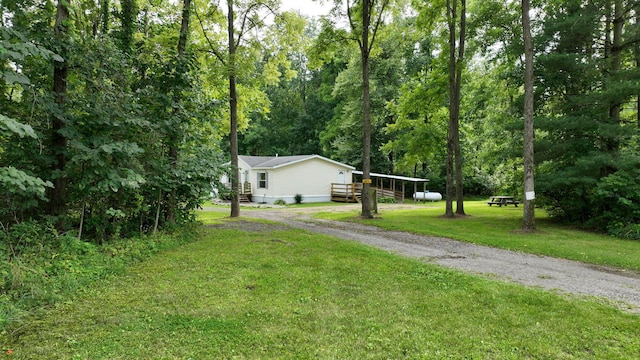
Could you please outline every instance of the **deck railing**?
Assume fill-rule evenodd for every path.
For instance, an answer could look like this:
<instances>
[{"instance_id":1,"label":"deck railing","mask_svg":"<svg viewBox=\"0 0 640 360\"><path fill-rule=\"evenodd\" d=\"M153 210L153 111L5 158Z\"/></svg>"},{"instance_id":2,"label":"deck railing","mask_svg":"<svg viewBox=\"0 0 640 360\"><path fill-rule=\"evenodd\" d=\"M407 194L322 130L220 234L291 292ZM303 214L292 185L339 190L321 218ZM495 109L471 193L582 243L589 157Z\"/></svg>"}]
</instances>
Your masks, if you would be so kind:
<instances>
[{"instance_id":1,"label":"deck railing","mask_svg":"<svg viewBox=\"0 0 640 360\"><path fill-rule=\"evenodd\" d=\"M363 185L360 183L342 184L336 183L332 183L331 190L331 200L337 202L360 202ZM399 201L403 201L403 195L402 191L395 190L376 187L374 186L376 190L377 198L391 197Z\"/></svg>"},{"instance_id":2,"label":"deck railing","mask_svg":"<svg viewBox=\"0 0 640 360\"><path fill-rule=\"evenodd\" d=\"M362 188L362 184L358 183L344 184L332 183L331 188L331 200L337 202L357 202L360 200Z\"/></svg>"},{"instance_id":3,"label":"deck railing","mask_svg":"<svg viewBox=\"0 0 640 360\"><path fill-rule=\"evenodd\" d=\"M251 183L249 182L246 182L238 184L238 194L250 195L252 194L252 190ZM231 183L227 183L225 184L228 189L232 189L232 185Z\"/></svg>"},{"instance_id":4,"label":"deck railing","mask_svg":"<svg viewBox=\"0 0 640 360\"><path fill-rule=\"evenodd\" d=\"M239 197L240 202L251 202L252 200L252 190L251 183L249 182L246 182L238 184L238 189L237 193ZM224 184L226 185L227 189L231 190L232 189L232 185L233 184L229 183Z\"/></svg>"},{"instance_id":5,"label":"deck railing","mask_svg":"<svg viewBox=\"0 0 640 360\"><path fill-rule=\"evenodd\" d=\"M403 195L402 191L399 191L391 189L387 189L376 187L377 191L377 197L380 198L393 198L397 200L398 201L402 201L403 199Z\"/></svg>"}]
</instances>

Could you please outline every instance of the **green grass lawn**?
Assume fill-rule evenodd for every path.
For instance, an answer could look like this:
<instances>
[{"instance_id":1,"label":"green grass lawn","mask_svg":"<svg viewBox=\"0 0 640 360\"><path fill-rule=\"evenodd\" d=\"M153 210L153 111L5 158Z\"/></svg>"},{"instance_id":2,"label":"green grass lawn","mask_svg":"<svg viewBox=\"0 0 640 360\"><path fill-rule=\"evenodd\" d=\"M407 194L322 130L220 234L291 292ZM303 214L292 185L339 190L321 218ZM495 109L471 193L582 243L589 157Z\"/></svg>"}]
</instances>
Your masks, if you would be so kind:
<instances>
[{"instance_id":1,"label":"green grass lawn","mask_svg":"<svg viewBox=\"0 0 640 360\"><path fill-rule=\"evenodd\" d=\"M522 207L489 207L485 201L467 201L464 206L467 217L452 219L444 218L444 202L423 204L424 208L416 210L393 210L383 211L373 220L358 219L359 211L330 213L321 211L317 217L342 221L357 221L390 230L406 231L419 234L439 236L494 247L542 255L581 261L594 264L611 266L640 272L640 242L636 241L616 239L610 236L567 228L553 223L542 210L536 209L536 223L539 231L531 235L517 231L522 227L523 211Z\"/></svg>"},{"instance_id":2,"label":"green grass lawn","mask_svg":"<svg viewBox=\"0 0 640 360\"><path fill-rule=\"evenodd\" d=\"M567 297L544 291L472 276L399 256L357 243L269 224L222 219L225 213L207 213L205 222L224 226L203 229L200 241L158 255L134 267L125 275L95 285L74 299L47 310L30 321L0 334L0 345L3 352L12 351L11 358L49 359L361 359L440 359L447 358L502 359L631 359L640 355L640 318L587 299Z\"/></svg>"}]
</instances>

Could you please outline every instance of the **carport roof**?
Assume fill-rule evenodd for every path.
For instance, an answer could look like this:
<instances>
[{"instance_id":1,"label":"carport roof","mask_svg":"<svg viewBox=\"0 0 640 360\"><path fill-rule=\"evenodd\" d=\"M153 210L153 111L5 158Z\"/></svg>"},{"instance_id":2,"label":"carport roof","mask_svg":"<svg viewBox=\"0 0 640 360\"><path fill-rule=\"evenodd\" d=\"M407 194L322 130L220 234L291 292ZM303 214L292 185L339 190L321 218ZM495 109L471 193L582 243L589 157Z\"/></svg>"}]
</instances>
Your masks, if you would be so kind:
<instances>
[{"instance_id":1,"label":"carport roof","mask_svg":"<svg viewBox=\"0 0 640 360\"><path fill-rule=\"evenodd\" d=\"M385 178L399 180L403 181L416 182L429 182L429 180L427 179L409 177L394 175L383 174L377 173L370 173L370 177ZM357 175L361 175L364 173L361 171L354 170L353 174Z\"/></svg>"}]
</instances>

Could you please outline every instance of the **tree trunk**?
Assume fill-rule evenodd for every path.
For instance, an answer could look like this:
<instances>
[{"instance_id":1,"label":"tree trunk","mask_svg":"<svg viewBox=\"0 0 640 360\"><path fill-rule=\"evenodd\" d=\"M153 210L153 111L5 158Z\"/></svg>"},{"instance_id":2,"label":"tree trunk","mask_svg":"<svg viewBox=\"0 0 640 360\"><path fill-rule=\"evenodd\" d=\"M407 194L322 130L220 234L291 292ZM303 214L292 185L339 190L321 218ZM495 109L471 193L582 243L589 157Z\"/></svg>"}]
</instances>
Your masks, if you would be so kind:
<instances>
[{"instance_id":1,"label":"tree trunk","mask_svg":"<svg viewBox=\"0 0 640 360\"><path fill-rule=\"evenodd\" d=\"M523 229L526 231L535 231L535 215L534 200L535 196L534 177L534 139L535 135L534 128L534 63L533 59L534 53L529 13L530 7L530 0L522 0L522 15L523 37L525 48L525 73L524 86L525 90L524 101L524 193L524 212Z\"/></svg>"},{"instance_id":2,"label":"tree trunk","mask_svg":"<svg viewBox=\"0 0 640 360\"><path fill-rule=\"evenodd\" d=\"M624 21L624 7L623 0L614 0L613 27L613 35L611 51L611 60L610 75L614 83L620 82L620 72L622 65L622 41ZM619 125L620 123L622 105L620 101L615 101L611 105L609 110L610 120L613 125ZM617 152L619 148L619 141L616 137L608 141L607 150L613 152Z\"/></svg>"},{"instance_id":3,"label":"tree trunk","mask_svg":"<svg viewBox=\"0 0 640 360\"><path fill-rule=\"evenodd\" d=\"M454 138L455 160L456 184L456 215L465 215L464 206L463 180L462 161L462 154L461 154L459 122L461 97L461 85L462 73L464 62L464 57L466 34L466 0L461 0L460 25L458 56L456 63L455 92L456 93L455 100L454 123Z\"/></svg>"},{"instance_id":4,"label":"tree trunk","mask_svg":"<svg viewBox=\"0 0 640 360\"><path fill-rule=\"evenodd\" d=\"M455 191L454 184L453 176L454 168L454 146L453 141L451 137L452 130L450 122L448 132L447 146L446 169L446 181L445 196L446 204L445 217L454 217L453 206L453 196Z\"/></svg>"},{"instance_id":5,"label":"tree trunk","mask_svg":"<svg viewBox=\"0 0 640 360\"><path fill-rule=\"evenodd\" d=\"M109 27L109 0L102 0L101 3L101 33L102 35L106 35L108 31Z\"/></svg>"},{"instance_id":6,"label":"tree trunk","mask_svg":"<svg viewBox=\"0 0 640 360\"><path fill-rule=\"evenodd\" d=\"M135 20L137 16L137 8L135 0L121 0L122 12L121 10L122 36L121 40L122 42L122 48L123 52L130 54L133 49L133 36L135 32ZM185 20L184 16L185 14L185 10L183 7L183 15L182 24L184 28ZM188 17L187 19L187 30L188 28ZM187 7L187 17L189 11ZM182 36L182 28L181 30L181 38Z\"/></svg>"},{"instance_id":7,"label":"tree trunk","mask_svg":"<svg viewBox=\"0 0 640 360\"><path fill-rule=\"evenodd\" d=\"M187 39L189 31L189 27L191 0L183 0L182 18L178 44L177 46L178 58L183 59L186 48ZM169 141L169 159L170 165L174 173L176 172L178 164L179 156L180 128L178 127L171 130L171 135ZM176 220L176 213L178 205L177 200L177 191L175 183L169 192L169 196L167 208L167 221L171 224L175 224ZM179 103L182 99L179 93L174 94L174 95L174 106L172 113L177 117L179 110Z\"/></svg>"},{"instance_id":8,"label":"tree trunk","mask_svg":"<svg viewBox=\"0 0 640 360\"><path fill-rule=\"evenodd\" d=\"M636 69L640 71L640 43L636 46L635 51L635 55ZM637 104L636 102L637 112L636 117L638 130L639 128L640 130L640 93L638 93L637 96ZM637 16L637 22L640 21L640 12Z\"/></svg>"},{"instance_id":9,"label":"tree trunk","mask_svg":"<svg viewBox=\"0 0 640 360\"><path fill-rule=\"evenodd\" d=\"M640 71L640 29L638 29L636 33L636 41L634 47L633 45L633 50L634 58L636 66L636 71ZM638 87L638 92L636 93L637 97L636 102L636 118L637 126L640 130L640 87ZM635 5L635 21L636 27L640 27L640 5Z\"/></svg>"},{"instance_id":10,"label":"tree trunk","mask_svg":"<svg viewBox=\"0 0 640 360\"><path fill-rule=\"evenodd\" d=\"M182 17L181 26L177 51L178 51L178 56L183 57L186 50L186 47L189 31L191 3L191 0L184 0L183 3ZM135 4L133 0L127 0L131 3L131 7L135 8Z\"/></svg>"},{"instance_id":11,"label":"tree trunk","mask_svg":"<svg viewBox=\"0 0 640 360\"><path fill-rule=\"evenodd\" d=\"M230 176L232 189L231 194L231 212L230 217L240 217L239 188L239 183L238 174L239 170L238 161L238 139L237 128L238 124L237 103L237 96L235 68L236 64L235 60L236 50L234 24L234 4L233 0L228 0L228 32L229 60L228 64L229 68L229 94L230 116L230 145L231 167L231 172Z\"/></svg>"},{"instance_id":12,"label":"tree trunk","mask_svg":"<svg viewBox=\"0 0 640 360\"><path fill-rule=\"evenodd\" d=\"M363 0L362 5L363 9L362 14L362 35L361 50L362 72L363 108L363 170L362 209L361 217L365 218L372 218L371 209L370 157L371 139L370 95L369 72L369 67L370 51L369 47L370 5L370 0Z\"/></svg>"},{"instance_id":13,"label":"tree trunk","mask_svg":"<svg viewBox=\"0 0 640 360\"><path fill-rule=\"evenodd\" d=\"M149 12L148 5L144 8L143 12L142 21L142 31L143 33L145 38L149 38ZM147 78L147 71L148 69L146 65L142 64L138 64L138 68L140 73L140 79L143 84Z\"/></svg>"},{"instance_id":14,"label":"tree trunk","mask_svg":"<svg viewBox=\"0 0 640 360\"><path fill-rule=\"evenodd\" d=\"M454 217L453 208L454 191L456 196L456 214L460 215L464 215L462 160L459 132L459 126L461 83L464 56L466 17L466 0L461 0L460 23L460 30L459 39L457 38L456 23L458 17L457 0L448 0L446 1L449 32L449 122L447 142L447 156L446 165L447 169L446 184L446 209L445 216L450 217ZM455 46L458 42L458 48Z\"/></svg>"},{"instance_id":15,"label":"tree trunk","mask_svg":"<svg viewBox=\"0 0 640 360\"><path fill-rule=\"evenodd\" d=\"M61 45L60 55L65 56L65 62L54 62L53 86L54 100L58 107L59 111L54 116L51 132L51 149L54 159L52 166L52 175L54 188L48 190L49 207L47 212L52 216L65 216L67 211L66 197L67 197L66 156L68 139L61 132L65 124L63 116L67 95L68 61L66 57L66 39L68 32L69 10L71 0L58 0L54 32L57 40ZM65 224L61 221L58 225L62 227Z\"/></svg>"}]
</instances>

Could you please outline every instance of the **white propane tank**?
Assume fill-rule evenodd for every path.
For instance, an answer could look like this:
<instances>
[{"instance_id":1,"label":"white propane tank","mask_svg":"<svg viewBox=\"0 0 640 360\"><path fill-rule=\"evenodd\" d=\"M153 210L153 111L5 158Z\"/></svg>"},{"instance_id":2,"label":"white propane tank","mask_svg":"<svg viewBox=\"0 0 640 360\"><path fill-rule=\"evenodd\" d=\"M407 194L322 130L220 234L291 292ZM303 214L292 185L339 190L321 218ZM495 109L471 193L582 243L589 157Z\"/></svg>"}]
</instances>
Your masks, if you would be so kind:
<instances>
[{"instance_id":1,"label":"white propane tank","mask_svg":"<svg viewBox=\"0 0 640 360\"><path fill-rule=\"evenodd\" d=\"M427 191L425 192L415 192L413 195L414 200L431 201L433 202L442 200L442 196L440 193L436 192L431 192Z\"/></svg>"}]
</instances>

